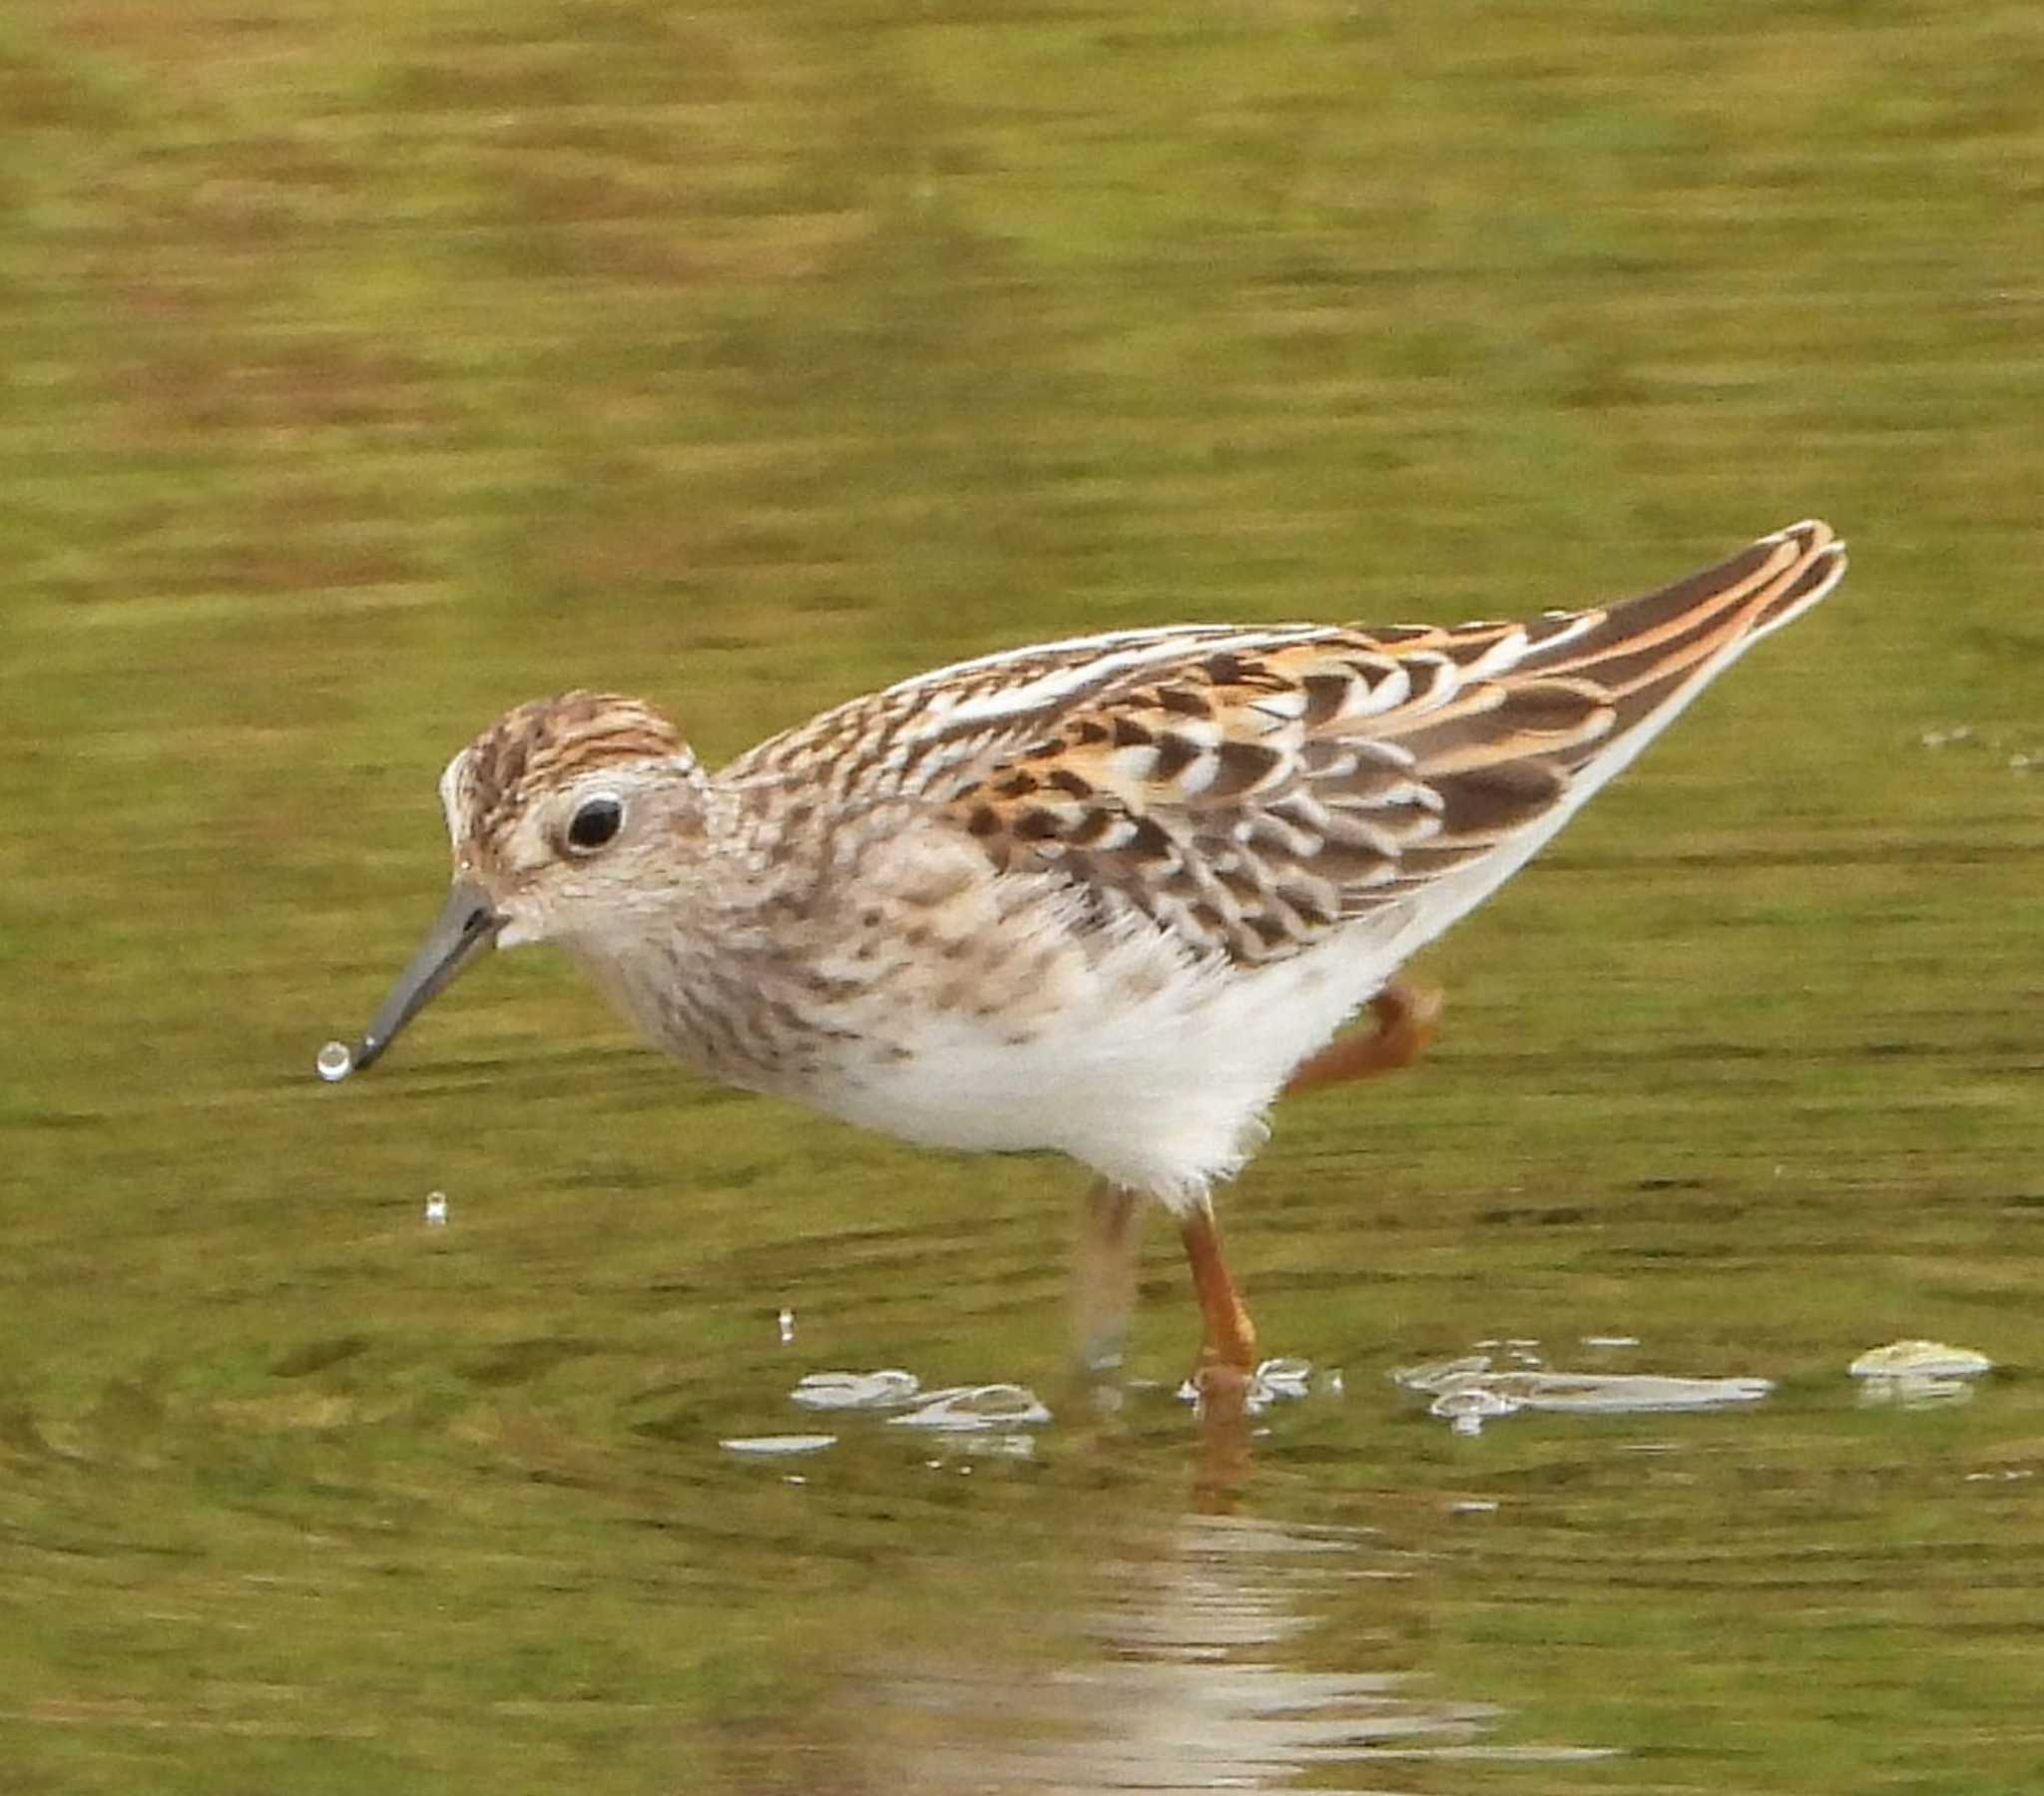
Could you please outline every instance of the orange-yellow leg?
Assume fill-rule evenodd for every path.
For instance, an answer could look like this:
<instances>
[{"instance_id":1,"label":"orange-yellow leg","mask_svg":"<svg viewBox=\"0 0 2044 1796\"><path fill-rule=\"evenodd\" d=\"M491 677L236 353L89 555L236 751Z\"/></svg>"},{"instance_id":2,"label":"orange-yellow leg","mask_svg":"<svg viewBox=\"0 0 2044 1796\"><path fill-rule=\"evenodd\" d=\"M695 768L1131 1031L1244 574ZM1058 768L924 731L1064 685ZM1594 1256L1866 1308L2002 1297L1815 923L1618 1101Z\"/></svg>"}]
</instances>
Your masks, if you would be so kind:
<instances>
[{"instance_id":1,"label":"orange-yellow leg","mask_svg":"<svg viewBox=\"0 0 2044 1796\"><path fill-rule=\"evenodd\" d=\"M1247 1386L1248 1376L1256 1365L1257 1333L1224 1259L1216 1220L1210 1207L1203 1203L1182 1219L1181 1231L1202 1316L1203 1340L1200 1363L1194 1379L1204 1394L1233 1387L1238 1392Z\"/></svg>"},{"instance_id":2,"label":"orange-yellow leg","mask_svg":"<svg viewBox=\"0 0 2044 1796\"><path fill-rule=\"evenodd\" d=\"M1378 1026L1369 1033L1339 1037L1295 1068L1281 1095L1294 1096L1409 1066L1422 1055L1436 1035L1443 999L1439 990L1394 981L1369 1002Z\"/></svg>"},{"instance_id":3,"label":"orange-yellow leg","mask_svg":"<svg viewBox=\"0 0 2044 1796\"><path fill-rule=\"evenodd\" d=\"M1093 1377L1113 1372L1120 1364L1136 1296L1141 1197L1136 1192L1103 1179L1092 1184L1082 1202L1074 1261L1073 1292L1074 1347L1081 1372Z\"/></svg>"},{"instance_id":4,"label":"orange-yellow leg","mask_svg":"<svg viewBox=\"0 0 2044 1796\"><path fill-rule=\"evenodd\" d=\"M1137 1193L1102 1179L1089 1188L1082 1206L1074 1275L1074 1335L1081 1369L1094 1375L1117 1366L1136 1294L1136 1224L1142 1200ZM1239 1415L1258 1356L1256 1329L1224 1260L1217 1223L1210 1207L1203 1203L1182 1220L1181 1232L1202 1316L1202 1349L1194 1379L1211 1413ZM1370 1001L1377 1025L1372 1032L1338 1039L1297 1067L1283 1090L1287 1097L1409 1066L1419 1058L1434 1037L1442 1004L1440 992L1395 981Z\"/></svg>"},{"instance_id":5,"label":"orange-yellow leg","mask_svg":"<svg viewBox=\"0 0 2044 1796\"><path fill-rule=\"evenodd\" d=\"M1217 1223L1210 1207L1203 1203L1181 1221L1181 1231L1202 1316L1203 1339L1200 1362L1193 1375L1202 1442L1195 1482L1196 1505L1202 1513L1230 1513L1250 1470L1250 1398L1257 1357L1257 1333L1223 1256Z\"/></svg>"}]
</instances>

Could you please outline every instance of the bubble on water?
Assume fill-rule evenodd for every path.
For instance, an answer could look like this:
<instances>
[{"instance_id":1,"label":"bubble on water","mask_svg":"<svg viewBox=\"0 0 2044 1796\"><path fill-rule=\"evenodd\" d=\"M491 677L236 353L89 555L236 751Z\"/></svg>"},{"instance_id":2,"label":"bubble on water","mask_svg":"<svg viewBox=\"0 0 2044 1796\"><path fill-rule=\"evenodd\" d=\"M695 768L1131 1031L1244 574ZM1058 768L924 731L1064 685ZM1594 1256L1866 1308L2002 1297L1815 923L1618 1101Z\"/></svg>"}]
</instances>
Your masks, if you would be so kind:
<instances>
[{"instance_id":1,"label":"bubble on water","mask_svg":"<svg viewBox=\"0 0 2044 1796\"><path fill-rule=\"evenodd\" d=\"M919 1406L909 1413L891 1418L890 1425L941 1430L960 1434L997 1432L1046 1423L1052 1419L1050 1410L1028 1389L1008 1382L984 1385L955 1387L925 1394Z\"/></svg>"},{"instance_id":2,"label":"bubble on water","mask_svg":"<svg viewBox=\"0 0 2044 1796\"><path fill-rule=\"evenodd\" d=\"M827 1434L782 1434L727 1438L719 1442L722 1449L738 1454L762 1457L785 1457L822 1451L834 1445L837 1437Z\"/></svg>"},{"instance_id":3,"label":"bubble on water","mask_svg":"<svg viewBox=\"0 0 2044 1796\"><path fill-rule=\"evenodd\" d=\"M1582 1374L1516 1369L1493 1370L1489 1355L1476 1355L1393 1371L1393 1382L1434 1397L1429 1412L1450 1421L1458 1433L1478 1433L1487 1420L1523 1409L1574 1414L1621 1414L1713 1409L1757 1402L1772 1393L1774 1383L1764 1378L1694 1378L1644 1374Z\"/></svg>"},{"instance_id":4,"label":"bubble on water","mask_svg":"<svg viewBox=\"0 0 2044 1796\"><path fill-rule=\"evenodd\" d=\"M335 1083L347 1078L354 1068L352 1053L344 1043L336 1040L327 1042L319 1051L315 1059L315 1071L321 1080L328 1083Z\"/></svg>"},{"instance_id":5,"label":"bubble on water","mask_svg":"<svg viewBox=\"0 0 2044 1796\"><path fill-rule=\"evenodd\" d=\"M1759 1377L1695 1377L1643 1374L1590 1375L1558 1373L1517 1374L1505 1372L1492 1381L1492 1388L1515 1399L1522 1407L1554 1413L1595 1414L1660 1413L1724 1408L1759 1402L1775 1391L1774 1381Z\"/></svg>"},{"instance_id":6,"label":"bubble on water","mask_svg":"<svg viewBox=\"0 0 2044 1796\"><path fill-rule=\"evenodd\" d=\"M1253 1386L1259 1386L1273 1400L1296 1401L1304 1399L1307 1395L1312 1368L1307 1360L1295 1357L1278 1357L1265 1360L1257 1368L1252 1378Z\"/></svg>"},{"instance_id":7,"label":"bubble on water","mask_svg":"<svg viewBox=\"0 0 2044 1796\"><path fill-rule=\"evenodd\" d=\"M1512 1413L1523 1406L1521 1401L1477 1383L1471 1383L1441 1392L1429 1407L1429 1414L1449 1420L1455 1433L1472 1436L1480 1433L1487 1421Z\"/></svg>"},{"instance_id":8,"label":"bubble on water","mask_svg":"<svg viewBox=\"0 0 2044 1796\"><path fill-rule=\"evenodd\" d=\"M919 1378L906 1371L892 1368L863 1373L829 1371L806 1374L790 1394L790 1400L801 1407L813 1410L895 1410L915 1401L921 1388Z\"/></svg>"},{"instance_id":9,"label":"bubble on water","mask_svg":"<svg viewBox=\"0 0 2044 1796\"><path fill-rule=\"evenodd\" d=\"M1852 1361L1847 1372L1860 1382L1860 1402L1868 1406L1892 1404L1909 1409L1969 1401L1973 1394L1970 1381L1993 1369L1993 1362L1980 1352L1925 1339L1903 1339L1866 1351Z\"/></svg>"},{"instance_id":10,"label":"bubble on water","mask_svg":"<svg viewBox=\"0 0 2044 1796\"><path fill-rule=\"evenodd\" d=\"M428 1194L425 1205L424 1216L425 1223L430 1226L444 1226L448 1219L448 1203L445 1191L435 1190Z\"/></svg>"},{"instance_id":11,"label":"bubble on water","mask_svg":"<svg viewBox=\"0 0 2044 1796\"><path fill-rule=\"evenodd\" d=\"M1865 1379L1915 1377L1938 1378L1974 1378L1992 1369L1994 1363L1983 1353L1926 1339L1903 1339L1869 1350L1856 1357L1847 1368L1849 1376Z\"/></svg>"}]
</instances>

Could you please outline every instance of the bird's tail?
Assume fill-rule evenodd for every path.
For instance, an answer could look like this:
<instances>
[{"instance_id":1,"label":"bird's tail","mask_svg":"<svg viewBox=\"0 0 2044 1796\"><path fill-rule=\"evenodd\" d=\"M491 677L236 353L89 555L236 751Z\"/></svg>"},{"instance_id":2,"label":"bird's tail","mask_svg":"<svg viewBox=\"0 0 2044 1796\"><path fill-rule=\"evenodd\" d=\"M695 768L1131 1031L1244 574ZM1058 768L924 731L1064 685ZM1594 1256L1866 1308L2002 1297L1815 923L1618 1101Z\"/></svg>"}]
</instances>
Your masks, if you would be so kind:
<instances>
[{"instance_id":1,"label":"bird's tail","mask_svg":"<svg viewBox=\"0 0 2044 1796\"><path fill-rule=\"evenodd\" d=\"M1578 624L1528 653L1514 672L1543 678L1581 678L1599 688L1616 714L1584 761L1600 761L1617 750L1628 761L1708 680L1759 640L1801 616L1832 590L1846 570L1845 545L1822 521L1804 520L1761 539L1731 558L1652 593L1602 609L1576 614Z\"/></svg>"}]
</instances>

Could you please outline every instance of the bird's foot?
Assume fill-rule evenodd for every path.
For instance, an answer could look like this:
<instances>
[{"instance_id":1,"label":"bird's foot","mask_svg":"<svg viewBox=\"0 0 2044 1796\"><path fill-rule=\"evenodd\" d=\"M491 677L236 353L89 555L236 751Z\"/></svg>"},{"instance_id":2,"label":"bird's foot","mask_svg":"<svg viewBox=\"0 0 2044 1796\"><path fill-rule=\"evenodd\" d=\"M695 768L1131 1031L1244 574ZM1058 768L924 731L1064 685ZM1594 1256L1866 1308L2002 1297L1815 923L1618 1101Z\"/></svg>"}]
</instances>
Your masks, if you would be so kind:
<instances>
[{"instance_id":1,"label":"bird's foot","mask_svg":"<svg viewBox=\"0 0 2044 1796\"><path fill-rule=\"evenodd\" d=\"M1394 982L1372 999L1369 1007L1377 1021L1375 1040L1384 1071L1416 1064L1436 1038L1445 999L1441 988Z\"/></svg>"},{"instance_id":2,"label":"bird's foot","mask_svg":"<svg viewBox=\"0 0 2044 1796\"><path fill-rule=\"evenodd\" d=\"M1373 1031L1340 1036L1296 1067L1283 1088L1284 1096L1294 1096L1408 1067L1420 1059L1436 1037L1445 998L1439 989L1396 981L1384 988L1368 1004L1377 1024Z\"/></svg>"},{"instance_id":3,"label":"bird's foot","mask_svg":"<svg viewBox=\"0 0 2044 1796\"><path fill-rule=\"evenodd\" d=\"M1189 1381L1203 1416L1218 1417L1238 1416L1245 1413L1255 1381L1254 1368L1204 1354Z\"/></svg>"}]
</instances>

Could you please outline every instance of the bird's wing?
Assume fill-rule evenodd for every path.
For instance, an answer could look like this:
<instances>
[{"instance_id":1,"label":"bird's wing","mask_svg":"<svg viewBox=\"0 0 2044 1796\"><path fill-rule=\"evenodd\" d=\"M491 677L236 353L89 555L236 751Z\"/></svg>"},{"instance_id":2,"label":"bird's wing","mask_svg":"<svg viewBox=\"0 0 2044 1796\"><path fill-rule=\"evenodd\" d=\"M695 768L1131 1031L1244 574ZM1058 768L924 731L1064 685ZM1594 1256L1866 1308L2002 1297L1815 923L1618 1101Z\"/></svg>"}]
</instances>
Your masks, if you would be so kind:
<instances>
[{"instance_id":1,"label":"bird's wing","mask_svg":"<svg viewBox=\"0 0 2044 1796\"><path fill-rule=\"evenodd\" d=\"M794 732L817 765L864 761L864 788L934 801L1002 868L1053 871L1087 889L1111 913L1135 908L1197 949L1252 963L1284 957L1361 918L1408 953L1492 891L1743 650L1819 601L1844 572L1843 544L1813 520L1771 535L1719 565L1659 591L1612 607L1448 628L1191 628L1091 639L963 664L901 684Z\"/></svg>"},{"instance_id":2,"label":"bird's wing","mask_svg":"<svg viewBox=\"0 0 2044 1796\"><path fill-rule=\"evenodd\" d=\"M1325 626L1180 626L1100 635L1016 649L933 670L871 694L854 698L756 745L720 772L720 781L737 789L800 785L836 809L849 810L901 799L939 801L950 797L1008 757L1046 743L1062 724L1088 708L1108 705L1200 659L1222 653L1264 654L1337 634Z\"/></svg>"}]
</instances>

